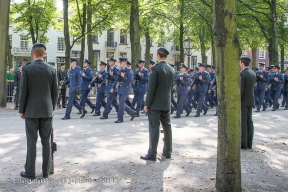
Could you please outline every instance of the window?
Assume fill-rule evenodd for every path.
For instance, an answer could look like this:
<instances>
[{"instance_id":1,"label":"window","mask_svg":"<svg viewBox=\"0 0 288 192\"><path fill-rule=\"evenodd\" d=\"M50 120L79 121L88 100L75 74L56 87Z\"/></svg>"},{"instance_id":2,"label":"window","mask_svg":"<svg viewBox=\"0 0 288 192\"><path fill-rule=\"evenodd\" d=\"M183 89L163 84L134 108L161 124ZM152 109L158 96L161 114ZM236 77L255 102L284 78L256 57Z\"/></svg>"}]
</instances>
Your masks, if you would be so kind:
<instances>
[{"instance_id":1,"label":"window","mask_svg":"<svg viewBox=\"0 0 288 192\"><path fill-rule=\"evenodd\" d=\"M59 70L61 65L61 63L65 63L65 57L56 57L57 66L57 70ZM54 67L55 67L55 66L54 65Z\"/></svg>"},{"instance_id":2,"label":"window","mask_svg":"<svg viewBox=\"0 0 288 192\"><path fill-rule=\"evenodd\" d=\"M197 65L197 56L192 56L191 62L192 60L192 66L191 64L192 69L196 69L195 68Z\"/></svg>"},{"instance_id":3,"label":"window","mask_svg":"<svg viewBox=\"0 0 288 192\"><path fill-rule=\"evenodd\" d=\"M12 50L12 35L9 35L10 50L11 48Z\"/></svg>"},{"instance_id":4,"label":"window","mask_svg":"<svg viewBox=\"0 0 288 192\"><path fill-rule=\"evenodd\" d=\"M71 53L71 57L76 58L80 58L81 52L82 51L76 51L72 50Z\"/></svg>"},{"instance_id":5,"label":"window","mask_svg":"<svg viewBox=\"0 0 288 192\"><path fill-rule=\"evenodd\" d=\"M265 59L265 56L266 52L261 50L259 50L259 59Z\"/></svg>"},{"instance_id":6,"label":"window","mask_svg":"<svg viewBox=\"0 0 288 192\"><path fill-rule=\"evenodd\" d=\"M65 51L65 42L64 38L60 37L58 37L57 47L57 51Z\"/></svg>"},{"instance_id":7,"label":"window","mask_svg":"<svg viewBox=\"0 0 288 192\"><path fill-rule=\"evenodd\" d=\"M92 43L99 43L98 40L98 35L91 35L92 37Z\"/></svg>"},{"instance_id":8,"label":"window","mask_svg":"<svg viewBox=\"0 0 288 192\"><path fill-rule=\"evenodd\" d=\"M111 43L114 42L114 32L112 29L111 31L107 31L107 42Z\"/></svg>"},{"instance_id":9,"label":"window","mask_svg":"<svg viewBox=\"0 0 288 192\"><path fill-rule=\"evenodd\" d=\"M21 34L20 38L20 42L21 52L27 52L28 48L28 37L26 36L22 36Z\"/></svg>"},{"instance_id":10,"label":"window","mask_svg":"<svg viewBox=\"0 0 288 192\"><path fill-rule=\"evenodd\" d=\"M153 60L153 54L150 54L150 60Z\"/></svg>"},{"instance_id":11,"label":"window","mask_svg":"<svg viewBox=\"0 0 288 192\"><path fill-rule=\"evenodd\" d=\"M120 52L120 58L127 58L127 53L123 52Z\"/></svg>"},{"instance_id":12,"label":"window","mask_svg":"<svg viewBox=\"0 0 288 192\"><path fill-rule=\"evenodd\" d=\"M125 31L123 30L121 30L120 33L120 44L127 44L127 35Z\"/></svg>"},{"instance_id":13,"label":"window","mask_svg":"<svg viewBox=\"0 0 288 192\"><path fill-rule=\"evenodd\" d=\"M106 57L107 58L114 57L114 52L107 52Z\"/></svg>"}]
</instances>

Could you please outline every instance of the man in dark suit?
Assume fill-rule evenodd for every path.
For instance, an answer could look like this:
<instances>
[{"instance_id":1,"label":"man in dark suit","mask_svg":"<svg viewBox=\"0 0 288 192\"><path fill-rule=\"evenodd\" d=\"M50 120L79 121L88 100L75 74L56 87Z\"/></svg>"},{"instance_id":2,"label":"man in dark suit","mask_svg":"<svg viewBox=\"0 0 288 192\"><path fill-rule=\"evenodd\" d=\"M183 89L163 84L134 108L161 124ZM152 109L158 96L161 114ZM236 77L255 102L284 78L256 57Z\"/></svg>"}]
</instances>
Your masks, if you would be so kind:
<instances>
[{"instance_id":1,"label":"man in dark suit","mask_svg":"<svg viewBox=\"0 0 288 192\"><path fill-rule=\"evenodd\" d=\"M150 79L149 79L145 105L144 110L148 112L149 126L149 148L147 156L141 156L140 159L147 160L156 161L157 149L159 139L159 135L160 121L163 127L164 137L164 146L162 156L167 158L171 158L172 148L172 134L170 118L171 96L171 92L173 87L174 77L174 72L173 70L166 61L167 56L170 53L164 48L159 48L157 51L157 59L159 63L152 67L150 71Z\"/></svg>"},{"instance_id":2,"label":"man in dark suit","mask_svg":"<svg viewBox=\"0 0 288 192\"><path fill-rule=\"evenodd\" d=\"M66 87L65 82L67 79L67 71L65 69L65 63L61 63L60 69L59 69L57 74L58 80L59 94L57 105L59 105L59 107L61 107L60 102L60 97L62 100L62 108L66 108Z\"/></svg>"},{"instance_id":3,"label":"man in dark suit","mask_svg":"<svg viewBox=\"0 0 288 192\"><path fill-rule=\"evenodd\" d=\"M254 105L254 86L256 82L256 77L254 73L249 67L251 60L249 57L241 57L240 60L240 66L242 70L240 76L241 74L241 125L242 129L241 142L241 149L248 149L246 148L252 149L252 145L254 132L254 129L252 117L252 108Z\"/></svg>"},{"instance_id":4,"label":"man in dark suit","mask_svg":"<svg viewBox=\"0 0 288 192\"><path fill-rule=\"evenodd\" d=\"M14 100L15 106L14 110L18 110L19 108L19 96L20 80L22 68L22 67L21 63L18 67L18 71L16 73L14 77L14 90L16 90L16 92Z\"/></svg>"},{"instance_id":5,"label":"man in dark suit","mask_svg":"<svg viewBox=\"0 0 288 192\"><path fill-rule=\"evenodd\" d=\"M48 178L50 170L51 150L51 144L50 142L53 112L57 101L57 78L56 69L44 62L43 58L46 54L46 45L35 43L32 49L32 54L35 62L23 67L21 74L20 96L19 103L19 108L20 118L25 119L27 143L27 154L26 158L25 171L20 173L21 176L30 179L35 179L36 143L37 143L38 131L41 138L42 148L42 172L44 178Z\"/></svg>"}]
</instances>

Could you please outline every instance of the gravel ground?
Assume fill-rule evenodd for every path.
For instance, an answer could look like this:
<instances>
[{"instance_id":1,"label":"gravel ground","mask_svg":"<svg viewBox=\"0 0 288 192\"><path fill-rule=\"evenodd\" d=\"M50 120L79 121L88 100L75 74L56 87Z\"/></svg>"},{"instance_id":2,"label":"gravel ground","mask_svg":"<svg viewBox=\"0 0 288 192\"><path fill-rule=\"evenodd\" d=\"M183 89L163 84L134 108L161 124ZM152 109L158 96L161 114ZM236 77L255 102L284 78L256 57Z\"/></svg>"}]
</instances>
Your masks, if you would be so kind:
<instances>
[{"instance_id":1,"label":"gravel ground","mask_svg":"<svg viewBox=\"0 0 288 192\"><path fill-rule=\"evenodd\" d=\"M215 183L217 144L217 117L213 116L215 109L210 109L206 115L199 118L194 118L195 110L191 113L190 117L183 117L179 119L172 119L173 129L173 152L171 160L159 158L156 163L143 161L139 157L146 154L148 147L148 132L147 117L142 115L133 121L126 115L122 124L115 124L116 113L113 109L108 120L101 120L97 117L93 117L91 113L87 114L84 119L80 119L74 107L71 116L71 120L64 121L60 120L64 115L64 109L59 109L55 112L54 121L54 128L55 140L58 146L58 150L55 154L55 174L46 179L41 179L41 143L39 138L36 167L37 180L29 182L19 176L24 167L26 152L26 142L24 120L19 118L18 112L9 107L0 109L0 168L1 172L0 179L0 191L111 191L165 191L169 192L182 191L215 191ZM254 141L254 151L241 151L242 173L242 181L243 191L288 191L288 130L288 112L282 109L273 113L270 108L264 112L253 114L255 130ZM161 154L163 143L161 139L159 141L158 154Z\"/></svg>"}]
</instances>

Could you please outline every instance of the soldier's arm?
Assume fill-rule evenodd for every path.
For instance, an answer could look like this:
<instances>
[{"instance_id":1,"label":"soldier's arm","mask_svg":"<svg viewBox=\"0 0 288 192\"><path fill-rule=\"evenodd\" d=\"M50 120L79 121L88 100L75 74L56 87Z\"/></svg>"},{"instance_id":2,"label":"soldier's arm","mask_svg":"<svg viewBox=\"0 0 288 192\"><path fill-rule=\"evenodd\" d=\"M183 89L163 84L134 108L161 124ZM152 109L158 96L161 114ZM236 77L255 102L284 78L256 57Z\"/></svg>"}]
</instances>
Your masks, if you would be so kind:
<instances>
[{"instance_id":1,"label":"soldier's arm","mask_svg":"<svg viewBox=\"0 0 288 192\"><path fill-rule=\"evenodd\" d=\"M100 78L102 79L101 82L101 86L104 86L106 83L108 76L108 74L107 73L103 73L102 77Z\"/></svg>"},{"instance_id":2,"label":"soldier's arm","mask_svg":"<svg viewBox=\"0 0 288 192\"><path fill-rule=\"evenodd\" d=\"M203 77L201 81L200 79L201 84L208 84L210 81L210 76L205 73L201 76Z\"/></svg>"},{"instance_id":3,"label":"soldier's arm","mask_svg":"<svg viewBox=\"0 0 288 192\"><path fill-rule=\"evenodd\" d=\"M244 83L245 79L243 78L245 78L243 74L243 73L244 72L240 73L241 83L241 97L243 95L244 87Z\"/></svg>"},{"instance_id":4,"label":"soldier's arm","mask_svg":"<svg viewBox=\"0 0 288 192\"><path fill-rule=\"evenodd\" d=\"M81 83L82 77L80 67L79 70L76 74L77 76L77 81L78 85L76 90L79 91L81 90Z\"/></svg>"},{"instance_id":5,"label":"soldier's arm","mask_svg":"<svg viewBox=\"0 0 288 192\"><path fill-rule=\"evenodd\" d=\"M154 94L157 81L158 75L158 74L157 70L153 69L153 68L152 66L150 73L150 78L148 82L148 88L147 92L145 105L149 108L151 106L153 99Z\"/></svg>"},{"instance_id":6,"label":"soldier's arm","mask_svg":"<svg viewBox=\"0 0 288 192\"><path fill-rule=\"evenodd\" d=\"M28 85L26 84L28 84L27 80L28 82L27 72L23 66L22 73L20 83L20 88L21 86L19 94L20 95L19 98L19 113L25 113L26 104L28 91Z\"/></svg>"},{"instance_id":7,"label":"soldier's arm","mask_svg":"<svg viewBox=\"0 0 288 192\"><path fill-rule=\"evenodd\" d=\"M93 78L93 71L91 70L84 76L82 76L82 78L88 81L91 81Z\"/></svg>"},{"instance_id":8,"label":"soldier's arm","mask_svg":"<svg viewBox=\"0 0 288 192\"><path fill-rule=\"evenodd\" d=\"M146 82L148 82L149 78L149 74L148 70L144 72L144 75L140 76L141 81Z\"/></svg>"},{"instance_id":9,"label":"soldier's arm","mask_svg":"<svg viewBox=\"0 0 288 192\"><path fill-rule=\"evenodd\" d=\"M117 80L118 78L119 73L119 69L113 71L113 75L111 76L110 77L111 80ZM115 83L115 85L116 85L116 84Z\"/></svg>"},{"instance_id":10,"label":"soldier's arm","mask_svg":"<svg viewBox=\"0 0 288 192\"><path fill-rule=\"evenodd\" d=\"M187 75L186 74L182 81L182 84L185 86L189 86L190 82L190 77Z\"/></svg>"},{"instance_id":11,"label":"soldier's arm","mask_svg":"<svg viewBox=\"0 0 288 192\"><path fill-rule=\"evenodd\" d=\"M54 68L53 72L52 76L53 74L53 76L51 93L53 108L53 112L55 109L55 108L57 101L58 97L57 80L56 70Z\"/></svg>"}]
</instances>

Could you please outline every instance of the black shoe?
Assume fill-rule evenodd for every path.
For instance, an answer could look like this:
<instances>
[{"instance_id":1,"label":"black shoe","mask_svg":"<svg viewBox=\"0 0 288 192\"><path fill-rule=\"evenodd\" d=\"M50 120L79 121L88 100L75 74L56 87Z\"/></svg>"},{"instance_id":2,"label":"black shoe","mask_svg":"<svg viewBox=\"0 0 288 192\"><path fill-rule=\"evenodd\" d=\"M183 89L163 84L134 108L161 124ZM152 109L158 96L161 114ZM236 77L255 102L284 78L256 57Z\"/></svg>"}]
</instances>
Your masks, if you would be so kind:
<instances>
[{"instance_id":1,"label":"black shoe","mask_svg":"<svg viewBox=\"0 0 288 192\"><path fill-rule=\"evenodd\" d=\"M114 122L116 123L123 123L123 121L118 120L116 121Z\"/></svg>"},{"instance_id":2,"label":"black shoe","mask_svg":"<svg viewBox=\"0 0 288 192\"><path fill-rule=\"evenodd\" d=\"M69 117L65 117L61 118L63 120L67 120L71 118Z\"/></svg>"},{"instance_id":3,"label":"black shoe","mask_svg":"<svg viewBox=\"0 0 288 192\"><path fill-rule=\"evenodd\" d=\"M173 117L175 118L181 118L181 116L180 115L176 115L176 116Z\"/></svg>"},{"instance_id":4,"label":"black shoe","mask_svg":"<svg viewBox=\"0 0 288 192\"><path fill-rule=\"evenodd\" d=\"M214 113L214 116L218 116L217 112L215 115Z\"/></svg>"},{"instance_id":5,"label":"black shoe","mask_svg":"<svg viewBox=\"0 0 288 192\"><path fill-rule=\"evenodd\" d=\"M134 117L140 117L140 115L139 114L135 114Z\"/></svg>"},{"instance_id":6,"label":"black shoe","mask_svg":"<svg viewBox=\"0 0 288 192\"><path fill-rule=\"evenodd\" d=\"M264 106L262 110L263 111L265 111L267 108L267 106Z\"/></svg>"},{"instance_id":7,"label":"black shoe","mask_svg":"<svg viewBox=\"0 0 288 192\"><path fill-rule=\"evenodd\" d=\"M43 178L49 178L49 175L43 174Z\"/></svg>"},{"instance_id":8,"label":"black shoe","mask_svg":"<svg viewBox=\"0 0 288 192\"><path fill-rule=\"evenodd\" d=\"M28 176L25 171L22 171L20 174L20 176L28 179L33 180L35 179L35 175L34 177L32 176Z\"/></svg>"},{"instance_id":9,"label":"black shoe","mask_svg":"<svg viewBox=\"0 0 288 192\"><path fill-rule=\"evenodd\" d=\"M189 112L187 112L186 116L189 116L192 111L191 109Z\"/></svg>"},{"instance_id":10,"label":"black shoe","mask_svg":"<svg viewBox=\"0 0 288 192\"><path fill-rule=\"evenodd\" d=\"M68 108L66 106L62 106L62 108Z\"/></svg>"},{"instance_id":11,"label":"black shoe","mask_svg":"<svg viewBox=\"0 0 288 192\"><path fill-rule=\"evenodd\" d=\"M282 107L284 107L284 105L279 106Z\"/></svg>"},{"instance_id":12,"label":"black shoe","mask_svg":"<svg viewBox=\"0 0 288 192\"><path fill-rule=\"evenodd\" d=\"M255 112L259 112L261 111L257 109Z\"/></svg>"},{"instance_id":13,"label":"black shoe","mask_svg":"<svg viewBox=\"0 0 288 192\"><path fill-rule=\"evenodd\" d=\"M92 116L101 116L101 114L95 114Z\"/></svg>"},{"instance_id":14,"label":"black shoe","mask_svg":"<svg viewBox=\"0 0 288 192\"><path fill-rule=\"evenodd\" d=\"M101 117L99 118L101 119L108 119L108 116L103 116Z\"/></svg>"},{"instance_id":15,"label":"black shoe","mask_svg":"<svg viewBox=\"0 0 288 192\"><path fill-rule=\"evenodd\" d=\"M16 107L15 106L14 110L18 110L20 108Z\"/></svg>"},{"instance_id":16,"label":"black shoe","mask_svg":"<svg viewBox=\"0 0 288 192\"><path fill-rule=\"evenodd\" d=\"M134 117L136 117L137 115L136 111L132 116L131 114L131 119L129 120L133 121ZM139 115L137 116L139 117Z\"/></svg>"},{"instance_id":17,"label":"black shoe","mask_svg":"<svg viewBox=\"0 0 288 192\"><path fill-rule=\"evenodd\" d=\"M94 112L96 107L94 106L93 105L91 113L93 113Z\"/></svg>"},{"instance_id":18,"label":"black shoe","mask_svg":"<svg viewBox=\"0 0 288 192\"><path fill-rule=\"evenodd\" d=\"M147 154L146 156L142 156L139 158L143 160L156 161L156 156L151 156Z\"/></svg>"},{"instance_id":19,"label":"black shoe","mask_svg":"<svg viewBox=\"0 0 288 192\"><path fill-rule=\"evenodd\" d=\"M272 109L272 111L276 111L276 109Z\"/></svg>"},{"instance_id":20,"label":"black shoe","mask_svg":"<svg viewBox=\"0 0 288 192\"><path fill-rule=\"evenodd\" d=\"M164 157L168 159L171 159L171 154L166 154L162 153L162 157Z\"/></svg>"},{"instance_id":21,"label":"black shoe","mask_svg":"<svg viewBox=\"0 0 288 192\"><path fill-rule=\"evenodd\" d=\"M174 110L171 110L170 114L173 114L174 112Z\"/></svg>"},{"instance_id":22,"label":"black shoe","mask_svg":"<svg viewBox=\"0 0 288 192\"><path fill-rule=\"evenodd\" d=\"M81 114L82 114L80 118L82 118L86 115L87 111L83 109L81 109Z\"/></svg>"},{"instance_id":23,"label":"black shoe","mask_svg":"<svg viewBox=\"0 0 288 192\"><path fill-rule=\"evenodd\" d=\"M201 116L197 114L193 117L199 117Z\"/></svg>"},{"instance_id":24,"label":"black shoe","mask_svg":"<svg viewBox=\"0 0 288 192\"><path fill-rule=\"evenodd\" d=\"M148 113L147 112L143 110L141 113L144 114Z\"/></svg>"},{"instance_id":25,"label":"black shoe","mask_svg":"<svg viewBox=\"0 0 288 192\"><path fill-rule=\"evenodd\" d=\"M288 108L284 108L284 110L288 110Z\"/></svg>"},{"instance_id":26,"label":"black shoe","mask_svg":"<svg viewBox=\"0 0 288 192\"><path fill-rule=\"evenodd\" d=\"M203 115L206 115L208 110L209 109L205 110L204 109Z\"/></svg>"}]
</instances>

